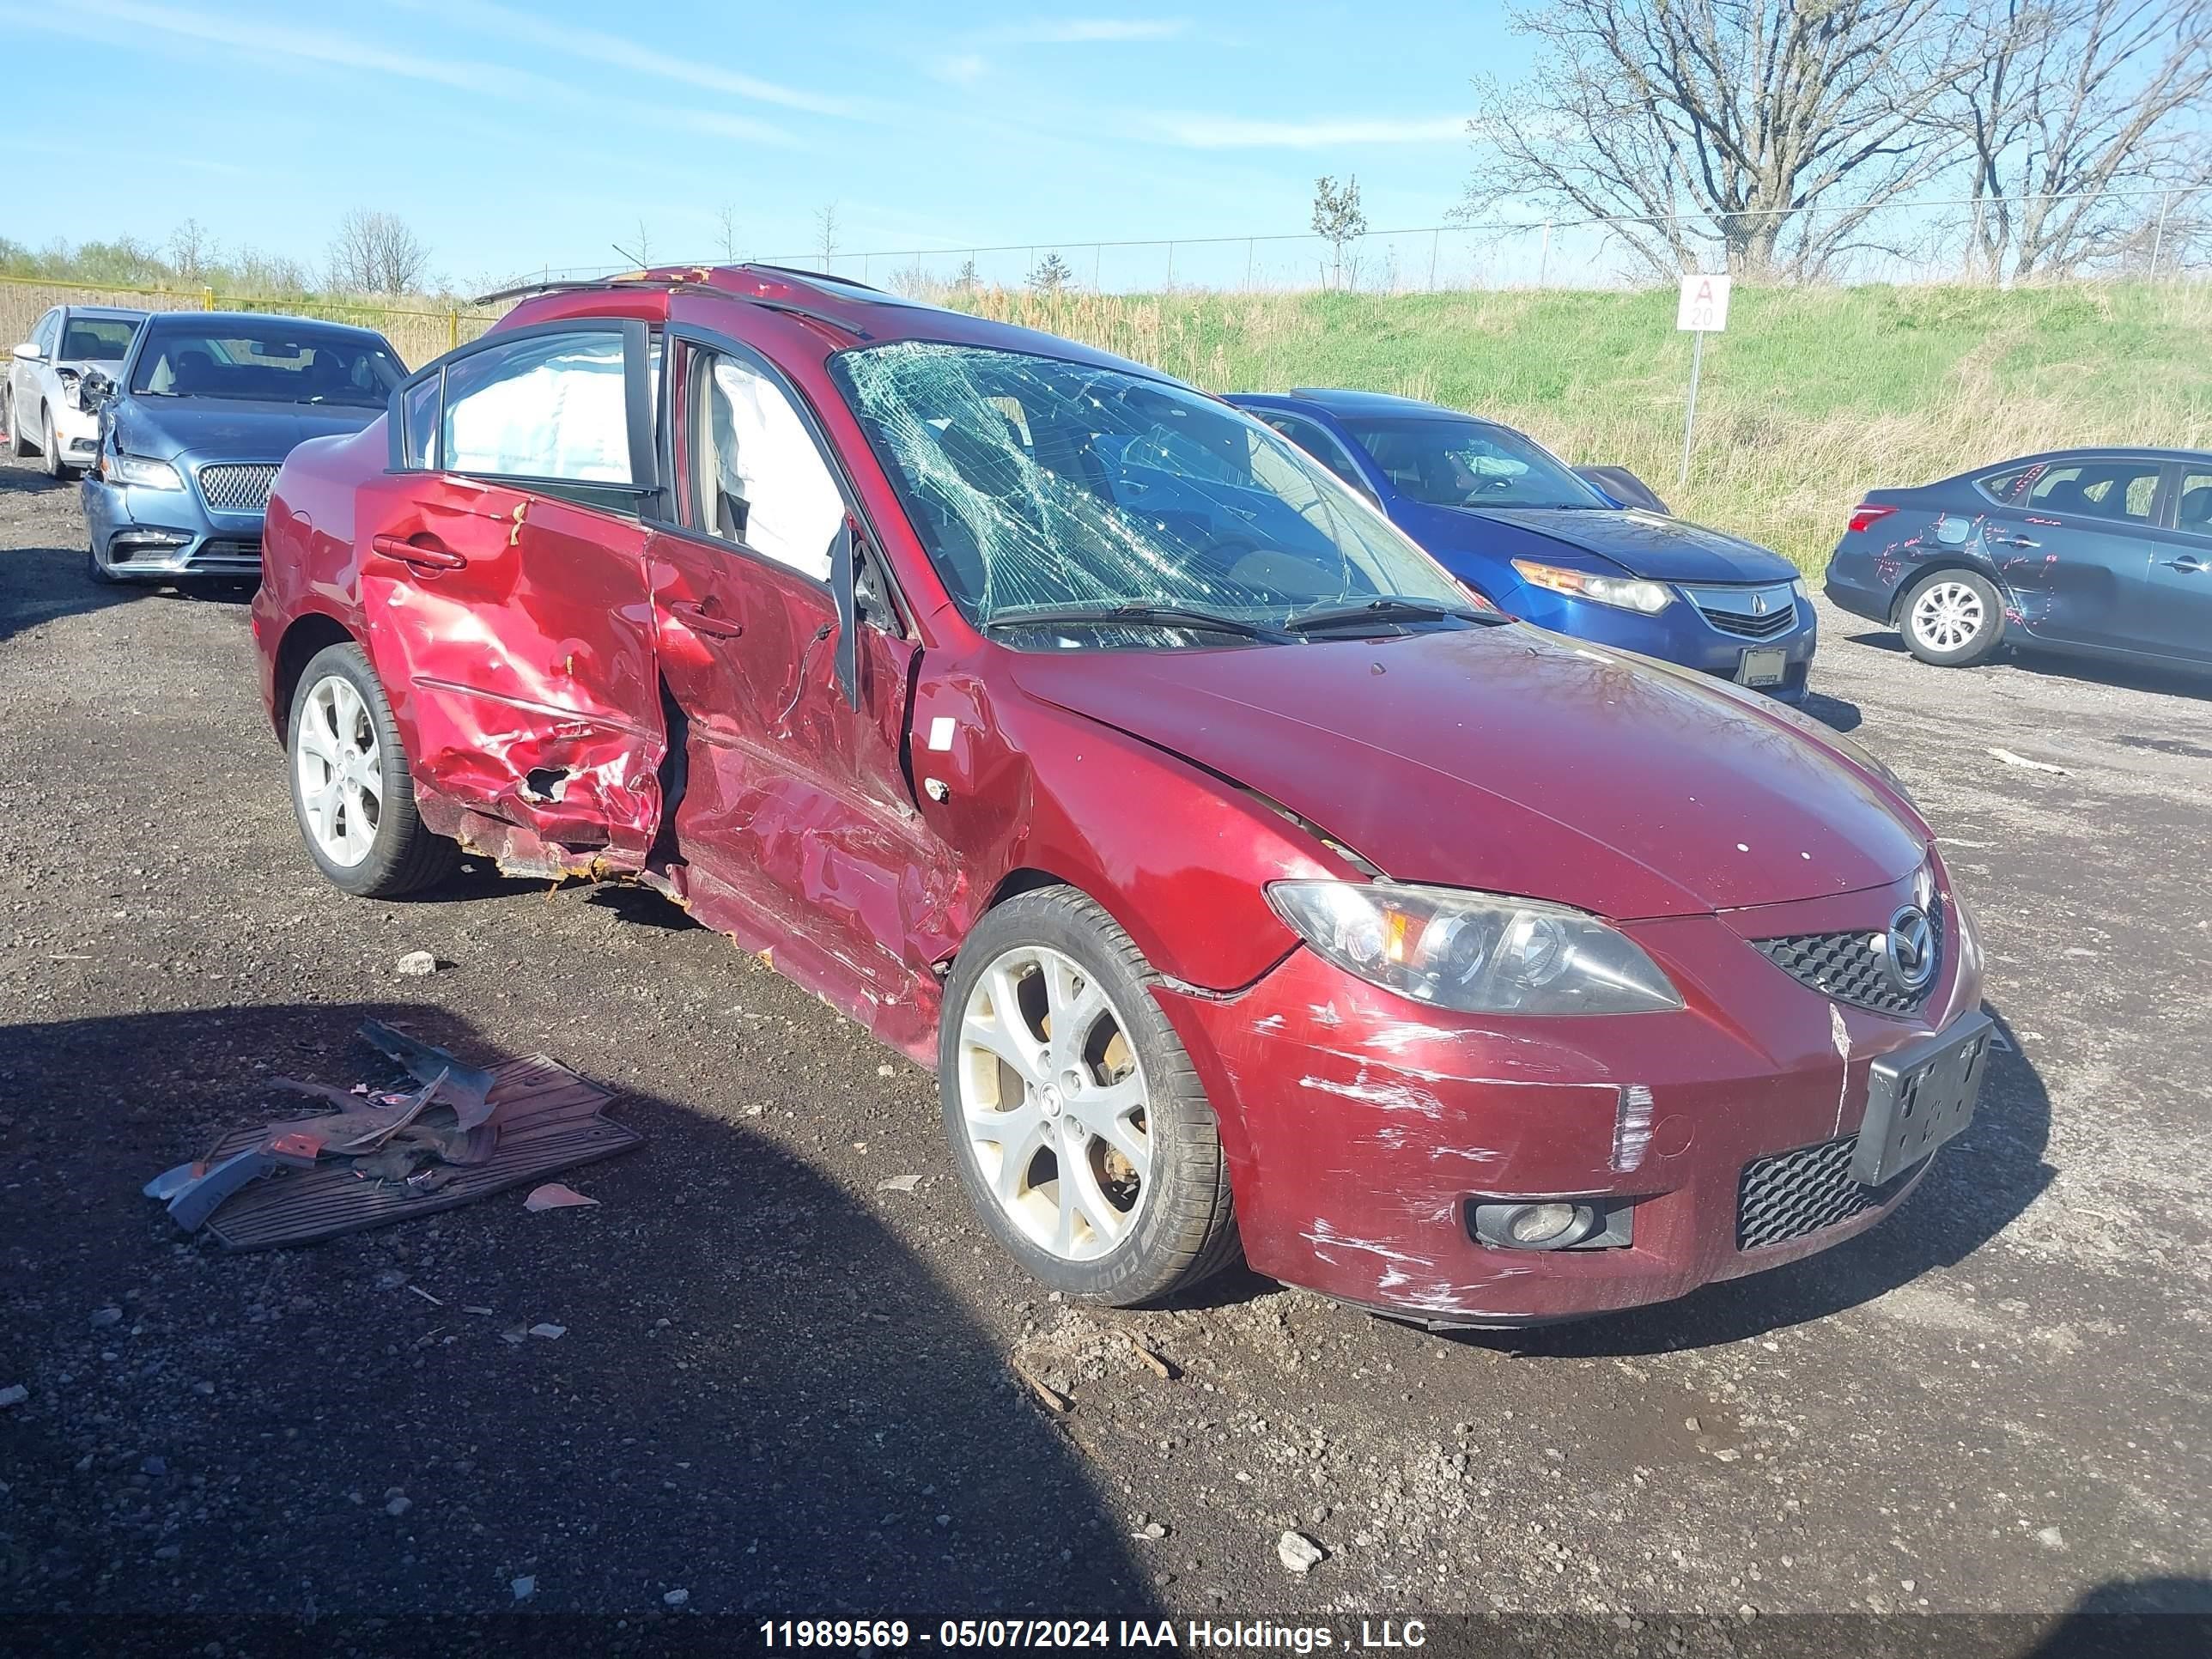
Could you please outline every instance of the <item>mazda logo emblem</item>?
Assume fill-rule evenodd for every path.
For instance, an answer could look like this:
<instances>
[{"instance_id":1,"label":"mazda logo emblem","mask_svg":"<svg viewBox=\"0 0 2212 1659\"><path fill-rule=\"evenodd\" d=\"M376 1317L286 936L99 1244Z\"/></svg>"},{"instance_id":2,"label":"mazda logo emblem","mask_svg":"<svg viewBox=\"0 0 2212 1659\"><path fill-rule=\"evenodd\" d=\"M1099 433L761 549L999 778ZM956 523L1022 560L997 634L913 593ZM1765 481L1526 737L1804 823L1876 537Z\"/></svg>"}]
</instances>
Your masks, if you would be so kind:
<instances>
[{"instance_id":1,"label":"mazda logo emblem","mask_svg":"<svg viewBox=\"0 0 2212 1659\"><path fill-rule=\"evenodd\" d=\"M1887 974L1900 991L1914 994L1926 988L1936 970L1936 952L1933 927L1927 913L1917 905L1902 908L1892 919L1881 945Z\"/></svg>"}]
</instances>

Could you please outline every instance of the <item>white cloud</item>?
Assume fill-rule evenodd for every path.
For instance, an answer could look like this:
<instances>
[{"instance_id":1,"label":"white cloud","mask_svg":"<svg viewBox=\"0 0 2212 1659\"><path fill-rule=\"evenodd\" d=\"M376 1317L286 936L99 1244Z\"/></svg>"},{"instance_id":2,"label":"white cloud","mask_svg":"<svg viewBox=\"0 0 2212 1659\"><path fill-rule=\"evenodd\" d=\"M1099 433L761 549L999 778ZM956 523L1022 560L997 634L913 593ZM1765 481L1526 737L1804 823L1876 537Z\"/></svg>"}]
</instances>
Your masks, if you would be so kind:
<instances>
[{"instance_id":1,"label":"white cloud","mask_svg":"<svg viewBox=\"0 0 2212 1659\"><path fill-rule=\"evenodd\" d=\"M856 100L786 86L694 58L678 58L641 45L622 35L559 23L488 0L439 0L428 9L441 17L605 65L611 65L751 100L820 115L856 117L864 112Z\"/></svg>"},{"instance_id":2,"label":"white cloud","mask_svg":"<svg viewBox=\"0 0 2212 1659\"><path fill-rule=\"evenodd\" d=\"M945 55L930 60L926 68L933 78L957 86L971 86L988 71L988 63L981 55L972 52L963 52Z\"/></svg>"},{"instance_id":3,"label":"white cloud","mask_svg":"<svg viewBox=\"0 0 2212 1659\"><path fill-rule=\"evenodd\" d=\"M1467 135L1467 117L1444 116L1407 118L1330 118L1290 121L1252 119L1224 115L1148 112L1139 117L1142 130L1159 141L1185 148L1202 149L1308 149L1366 145L1401 145L1463 141Z\"/></svg>"},{"instance_id":4,"label":"white cloud","mask_svg":"<svg viewBox=\"0 0 2212 1659\"><path fill-rule=\"evenodd\" d=\"M1191 27L1186 19L1096 19L1041 20L984 31L981 38L1015 44L1058 45L1158 41L1178 38L1187 33Z\"/></svg>"}]
</instances>

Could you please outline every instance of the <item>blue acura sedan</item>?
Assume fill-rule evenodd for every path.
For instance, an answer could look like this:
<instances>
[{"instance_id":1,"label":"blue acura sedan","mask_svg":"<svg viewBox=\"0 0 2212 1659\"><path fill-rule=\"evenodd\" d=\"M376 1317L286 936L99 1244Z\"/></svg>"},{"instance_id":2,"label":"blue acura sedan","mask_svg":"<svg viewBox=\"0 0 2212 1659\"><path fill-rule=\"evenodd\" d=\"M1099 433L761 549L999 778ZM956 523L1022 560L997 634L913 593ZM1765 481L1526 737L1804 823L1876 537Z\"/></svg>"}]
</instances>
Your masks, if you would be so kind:
<instances>
[{"instance_id":1,"label":"blue acura sedan","mask_svg":"<svg viewBox=\"0 0 2212 1659\"><path fill-rule=\"evenodd\" d=\"M94 581L258 574L264 518L274 477L294 446L308 438L358 431L380 415L406 371L385 338L371 331L312 319L254 314L182 312L152 315L140 328L123 363L92 390L100 416L97 457L79 486L88 532L88 572Z\"/></svg>"},{"instance_id":2,"label":"blue acura sedan","mask_svg":"<svg viewBox=\"0 0 2212 1659\"><path fill-rule=\"evenodd\" d=\"M1794 702L1802 700L1818 635L1814 611L1795 567L1764 547L1613 499L1524 434L1499 424L1417 400L1363 392L1300 389L1288 394L1237 394L1228 398L1308 451L1376 506L1471 589L1509 613L1566 635L1689 666Z\"/></svg>"}]
</instances>

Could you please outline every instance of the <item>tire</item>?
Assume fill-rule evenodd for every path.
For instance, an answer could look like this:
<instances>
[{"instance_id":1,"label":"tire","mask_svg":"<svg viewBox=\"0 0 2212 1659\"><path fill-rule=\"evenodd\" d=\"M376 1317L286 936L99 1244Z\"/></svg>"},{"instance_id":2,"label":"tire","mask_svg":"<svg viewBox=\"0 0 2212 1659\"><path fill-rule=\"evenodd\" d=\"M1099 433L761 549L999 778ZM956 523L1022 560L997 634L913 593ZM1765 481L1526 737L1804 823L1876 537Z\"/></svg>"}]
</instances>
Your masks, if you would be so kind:
<instances>
[{"instance_id":1,"label":"tire","mask_svg":"<svg viewBox=\"0 0 2212 1659\"><path fill-rule=\"evenodd\" d=\"M116 586L125 585L125 579L116 575L99 559L94 544L88 538L86 552L88 577L94 585L103 586Z\"/></svg>"},{"instance_id":2,"label":"tire","mask_svg":"<svg viewBox=\"0 0 2212 1659\"><path fill-rule=\"evenodd\" d=\"M15 459L28 459L35 451L21 429L16 417L12 391L10 387L0 395L0 424L4 424L9 435L10 453Z\"/></svg>"},{"instance_id":3,"label":"tire","mask_svg":"<svg viewBox=\"0 0 2212 1659\"><path fill-rule=\"evenodd\" d=\"M1062 1295L1117 1306L1141 1305L1188 1289L1240 1258L1241 1249L1217 1121L1184 1048L1149 992L1157 977L1133 942L1101 906L1071 887L1059 886L1024 893L987 914L964 945L947 983L940 1025L939 1081L946 1129L963 1188L989 1231L1030 1276ZM1010 986L1027 1036L1046 1056L1036 1068L1051 1087L1024 1086L1020 1069L969 1042L971 1004L996 1004L986 983ZM1085 1122L1084 1105L1114 1120L1148 1157L1132 1200L1114 1176L1135 1166ZM1077 1035L1081 1048L1053 1053L1046 1007L1082 1007L1093 989L1103 998ZM970 1133L970 1108L981 1124L997 1114L1028 1117L1037 1135L1022 1153ZM1084 1153L1086 1200L1104 1203L1117 1237L1094 1225L1057 1171L1070 1147ZM1108 1104L1107 1089L1127 1089L1142 1115L1141 1136ZM1001 1199L998 1184L1009 1155L1023 1158L1012 1199ZM1024 1087L1020 1105L1003 1105L1016 1086Z\"/></svg>"},{"instance_id":4,"label":"tire","mask_svg":"<svg viewBox=\"0 0 2212 1659\"><path fill-rule=\"evenodd\" d=\"M61 443L56 432L50 406L41 404L42 466L47 477L54 482L64 482L71 476L71 470L63 462Z\"/></svg>"},{"instance_id":5,"label":"tire","mask_svg":"<svg viewBox=\"0 0 2212 1659\"><path fill-rule=\"evenodd\" d=\"M1907 648L1921 660L1939 666L1968 666L1987 660L2002 643L2003 624L2002 602L1994 585L1972 570L1953 568L1931 572L1913 584L1899 603L1897 622Z\"/></svg>"},{"instance_id":6,"label":"tire","mask_svg":"<svg viewBox=\"0 0 2212 1659\"><path fill-rule=\"evenodd\" d=\"M331 884L358 897L394 898L421 890L452 875L459 860L458 846L426 829L417 814L408 764L389 703L363 651L353 642L328 646L310 660L296 684L288 732L287 769L295 818L311 857ZM330 805L311 811L307 775L311 772L331 787L315 793ZM369 736L375 741L373 757L364 757Z\"/></svg>"}]
</instances>

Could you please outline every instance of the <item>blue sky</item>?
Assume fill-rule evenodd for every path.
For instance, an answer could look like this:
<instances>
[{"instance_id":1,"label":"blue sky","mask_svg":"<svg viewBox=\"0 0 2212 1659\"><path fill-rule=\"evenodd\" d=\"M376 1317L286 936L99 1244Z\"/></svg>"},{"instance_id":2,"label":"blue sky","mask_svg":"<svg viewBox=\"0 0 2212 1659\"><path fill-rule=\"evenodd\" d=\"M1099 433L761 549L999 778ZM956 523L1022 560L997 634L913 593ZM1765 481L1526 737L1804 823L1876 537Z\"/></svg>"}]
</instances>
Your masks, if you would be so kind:
<instances>
[{"instance_id":1,"label":"blue sky","mask_svg":"<svg viewBox=\"0 0 2212 1659\"><path fill-rule=\"evenodd\" d=\"M701 0L641 0L626 9L564 0L0 0L0 59L8 63L14 132L35 135L0 207L0 234L32 245L131 234L157 243L189 216L217 238L318 263L340 215L356 205L398 212L434 247L434 269L460 284L530 269L614 264L614 241L634 252L641 220L654 259L720 254L726 206L744 254L794 254L818 245L816 210L833 201L847 251L1304 230L1317 173L1357 173L1375 228L1436 224L1455 200L1470 155L1464 131L1475 73L1511 74L1524 53L1493 4L1070 6L714 5Z\"/></svg>"}]
</instances>

